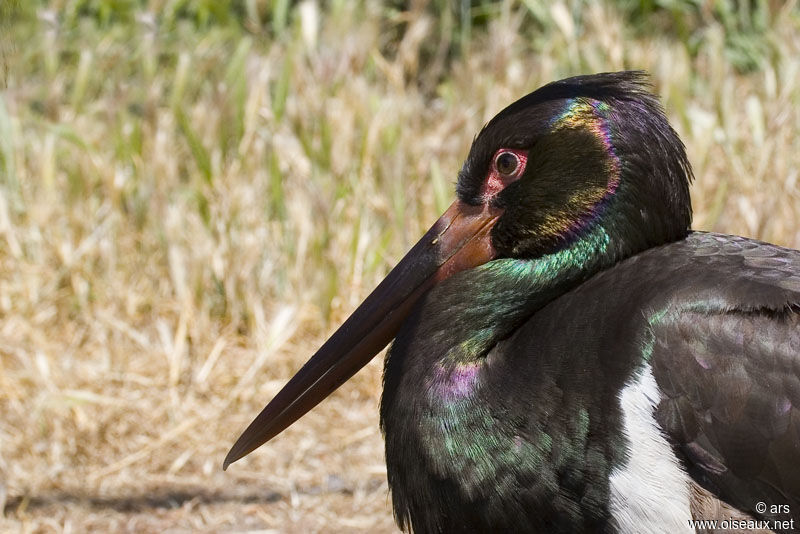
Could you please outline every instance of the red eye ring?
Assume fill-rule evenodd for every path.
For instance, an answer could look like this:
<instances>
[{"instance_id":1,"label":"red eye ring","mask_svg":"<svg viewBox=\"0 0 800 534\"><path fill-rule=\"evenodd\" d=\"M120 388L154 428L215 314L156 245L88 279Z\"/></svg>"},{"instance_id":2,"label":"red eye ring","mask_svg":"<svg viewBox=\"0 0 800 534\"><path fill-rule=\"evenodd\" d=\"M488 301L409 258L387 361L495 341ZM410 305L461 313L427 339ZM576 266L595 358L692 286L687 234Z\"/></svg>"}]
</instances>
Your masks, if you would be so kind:
<instances>
[{"instance_id":1,"label":"red eye ring","mask_svg":"<svg viewBox=\"0 0 800 534\"><path fill-rule=\"evenodd\" d=\"M489 171L482 185L480 192L481 197L488 201L502 191L505 187L521 178L526 168L528 157L528 150L524 149L501 148L497 150L492 159Z\"/></svg>"},{"instance_id":2,"label":"red eye ring","mask_svg":"<svg viewBox=\"0 0 800 534\"><path fill-rule=\"evenodd\" d=\"M498 173L507 176L513 175L520 167L520 159L513 151L499 151L494 160L494 166Z\"/></svg>"}]
</instances>

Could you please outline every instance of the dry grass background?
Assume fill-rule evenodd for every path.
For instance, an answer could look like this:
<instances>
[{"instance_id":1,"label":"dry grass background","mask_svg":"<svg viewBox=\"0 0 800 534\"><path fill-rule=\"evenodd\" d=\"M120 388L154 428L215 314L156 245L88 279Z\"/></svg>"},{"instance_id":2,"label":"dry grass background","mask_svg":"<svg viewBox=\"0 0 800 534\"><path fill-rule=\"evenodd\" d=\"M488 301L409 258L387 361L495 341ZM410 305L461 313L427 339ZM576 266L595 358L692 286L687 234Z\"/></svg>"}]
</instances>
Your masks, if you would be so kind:
<instances>
[{"instance_id":1,"label":"dry grass background","mask_svg":"<svg viewBox=\"0 0 800 534\"><path fill-rule=\"evenodd\" d=\"M692 56L683 42L659 31L634 32L611 5L583 2L500 2L481 31L473 31L453 61L420 63L439 23L423 5L388 16L380 4L331 2L323 8L308 0L291 9L282 38L176 24L163 28L152 12L142 11L131 24L102 26L79 19L64 24L66 2L52 2L30 23L3 26L4 91L0 95L0 511L0 530L11 532L393 532L377 416L380 388L380 358L279 438L223 473L221 459L241 430L453 198L452 184L474 133L502 107L545 82L576 73L638 68L649 70L670 117L685 142L698 179L693 188L695 228L737 233L800 248L800 21L796 1L772 6L765 63L751 73L737 73L726 51L724 29L712 21L703 29L703 46ZM525 29L534 14L548 23L532 37ZM395 47L386 48L387 24L400 33ZM445 74L431 82L431 64Z\"/></svg>"}]
</instances>

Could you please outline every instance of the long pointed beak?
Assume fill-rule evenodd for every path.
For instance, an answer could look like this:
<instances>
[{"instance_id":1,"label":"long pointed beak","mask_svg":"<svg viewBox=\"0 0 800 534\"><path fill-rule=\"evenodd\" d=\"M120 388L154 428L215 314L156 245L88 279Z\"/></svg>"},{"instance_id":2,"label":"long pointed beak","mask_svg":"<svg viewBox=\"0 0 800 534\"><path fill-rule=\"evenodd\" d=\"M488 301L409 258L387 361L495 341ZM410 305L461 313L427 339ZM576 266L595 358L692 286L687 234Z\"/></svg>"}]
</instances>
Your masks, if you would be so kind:
<instances>
[{"instance_id":1,"label":"long pointed beak","mask_svg":"<svg viewBox=\"0 0 800 534\"><path fill-rule=\"evenodd\" d=\"M345 322L306 363L245 430L235 443L224 460L223 470L277 435L323 400L364 366L392 340L415 303L432 285L458 272L490 261L496 254L491 242L490 231L502 212L485 204L474 207L456 200Z\"/></svg>"}]
</instances>

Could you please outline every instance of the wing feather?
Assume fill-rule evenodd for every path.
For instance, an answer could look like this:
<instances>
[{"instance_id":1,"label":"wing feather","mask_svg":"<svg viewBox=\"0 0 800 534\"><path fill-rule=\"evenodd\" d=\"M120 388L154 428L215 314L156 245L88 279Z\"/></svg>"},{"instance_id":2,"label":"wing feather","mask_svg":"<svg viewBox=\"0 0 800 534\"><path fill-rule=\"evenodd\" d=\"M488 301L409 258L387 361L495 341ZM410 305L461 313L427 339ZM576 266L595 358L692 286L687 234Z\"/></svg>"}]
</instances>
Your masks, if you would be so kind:
<instances>
[{"instance_id":1,"label":"wing feather","mask_svg":"<svg viewBox=\"0 0 800 534\"><path fill-rule=\"evenodd\" d=\"M652 327L655 340L651 357L655 376L664 396L656 411L658 421L684 455L688 471L702 485L738 508L756 515L755 503L789 504L792 517L800 519L800 372L800 312L792 306L777 310L763 309L687 309L664 315Z\"/></svg>"}]
</instances>

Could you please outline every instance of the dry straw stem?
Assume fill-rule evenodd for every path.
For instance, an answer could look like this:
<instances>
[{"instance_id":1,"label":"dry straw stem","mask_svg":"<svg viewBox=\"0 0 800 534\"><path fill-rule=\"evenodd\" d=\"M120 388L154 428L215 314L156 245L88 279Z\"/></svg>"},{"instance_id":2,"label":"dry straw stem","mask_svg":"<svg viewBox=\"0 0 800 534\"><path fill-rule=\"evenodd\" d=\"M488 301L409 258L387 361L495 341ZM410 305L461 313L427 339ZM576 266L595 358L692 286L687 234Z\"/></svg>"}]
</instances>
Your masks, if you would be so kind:
<instances>
[{"instance_id":1,"label":"dry straw stem","mask_svg":"<svg viewBox=\"0 0 800 534\"><path fill-rule=\"evenodd\" d=\"M721 28L707 26L706 46L692 59L683 44L659 34L635 37L612 8L593 2L578 14L563 2L540 4L551 23L532 41L522 30L529 4L502 3L484 32L473 31L461 54L443 65L445 76L423 92L420 48L436 23L423 9L402 14L406 31L392 54L381 41L385 22L380 5L339 3L327 12L307 0L293 11L285 38L275 40L218 30L160 29L147 12L131 27L65 29L51 11L42 10L35 31L24 39L10 28L2 45L6 72L0 106L0 499L6 500L0 530L14 532L393 532L377 416L380 388L380 358L279 438L223 473L220 464L233 439L453 198L452 185L475 131L506 104L544 83L575 73L637 68L649 70L672 121L686 144L698 178L693 188L696 228L736 233L800 248L800 34L796 4L790 2L774 15L768 39L773 52L761 71L738 75L726 58Z\"/></svg>"}]
</instances>

